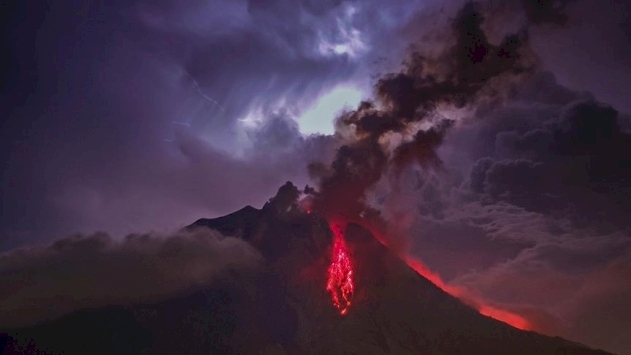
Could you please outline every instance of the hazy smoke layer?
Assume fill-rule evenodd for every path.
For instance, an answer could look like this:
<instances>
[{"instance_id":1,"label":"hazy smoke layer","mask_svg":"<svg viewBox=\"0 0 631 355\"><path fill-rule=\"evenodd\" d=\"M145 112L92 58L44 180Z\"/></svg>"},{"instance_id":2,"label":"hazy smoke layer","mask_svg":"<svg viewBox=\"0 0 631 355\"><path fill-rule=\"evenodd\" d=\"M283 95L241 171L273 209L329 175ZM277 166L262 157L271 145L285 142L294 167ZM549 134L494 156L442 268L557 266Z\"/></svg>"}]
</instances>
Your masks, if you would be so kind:
<instances>
[{"instance_id":1,"label":"hazy smoke layer","mask_svg":"<svg viewBox=\"0 0 631 355\"><path fill-rule=\"evenodd\" d=\"M201 229L190 233L180 233L166 236L146 235L130 235L121 241L115 241L106 234L101 233L88 236L69 236L46 246L36 246L13 250L0 255L0 327L15 327L52 319L75 310L108 305L161 300L180 292L210 285L215 278L228 270L243 271L256 266L262 259L257 251L242 239L225 237L214 231Z\"/></svg>"}]
</instances>

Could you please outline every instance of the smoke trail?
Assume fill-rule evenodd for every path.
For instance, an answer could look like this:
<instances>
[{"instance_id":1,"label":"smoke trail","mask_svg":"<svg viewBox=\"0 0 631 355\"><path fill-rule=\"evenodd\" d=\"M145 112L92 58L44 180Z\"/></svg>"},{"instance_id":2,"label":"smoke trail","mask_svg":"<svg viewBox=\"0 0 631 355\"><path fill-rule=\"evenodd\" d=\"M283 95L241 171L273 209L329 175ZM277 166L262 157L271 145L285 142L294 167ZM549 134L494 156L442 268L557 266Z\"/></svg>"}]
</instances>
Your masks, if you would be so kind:
<instances>
[{"instance_id":1,"label":"smoke trail","mask_svg":"<svg viewBox=\"0 0 631 355\"><path fill-rule=\"evenodd\" d=\"M375 85L375 99L361 103L357 109L341 115L336 122L336 136L343 141L331 165L315 162L308 165L309 173L318 185L317 189L306 188L305 192L316 196L314 207L329 218L358 223L369 230L382 242L401 254L411 267L445 291L459 298L485 315L498 319L521 329L530 329L530 323L521 316L485 304L467 289L450 286L418 260L408 256L405 246L392 235L387 221L366 202L366 193L384 177L393 174L397 178L403 169L413 165L435 170L443 168L437 150L448 131L456 122L440 113L447 111L472 110L483 101L508 99L514 87L537 71L539 62L529 43L528 26L551 22L559 24L562 10L549 4L537 4L524 0L522 9L529 23L516 33L506 35L493 45L484 30L485 17L480 4L469 1L460 9L450 24L451 42L439 54L431 55L416 51L410 55L401 72L385 75Z\"/></svg>"}]
</instances>

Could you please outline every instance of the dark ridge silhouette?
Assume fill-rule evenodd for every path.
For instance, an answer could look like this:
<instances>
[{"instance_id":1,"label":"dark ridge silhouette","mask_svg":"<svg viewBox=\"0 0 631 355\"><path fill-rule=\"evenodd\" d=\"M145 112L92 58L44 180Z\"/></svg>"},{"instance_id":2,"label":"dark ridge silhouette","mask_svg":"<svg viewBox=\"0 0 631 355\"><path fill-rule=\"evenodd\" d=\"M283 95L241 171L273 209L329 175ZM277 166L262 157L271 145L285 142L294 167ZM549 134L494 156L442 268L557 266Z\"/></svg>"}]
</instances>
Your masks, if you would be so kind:
<instances>
[{"instance_id":1,"label":"dark ridge silhouette","mask_svg":"<svg viewBox=\"0 0 631 355\"><path fill-rule=\"evenodd\" d=\"M225 235L239 236L246 240L250 240L259 222L261 211L249 205L237 211L221 217L211 219L203 218L196 221L192 224L186 227L185 229L190 230L195 228L204 227L216 230Z\"/></svg>"},{"instance_id":2,"label":"dark ridge silhouette","mask_svg":"<svg viewBox=\"0 0 631 355\"><path fill-rule=\"evenodd\" d=\"M325 219L316 213L305 213L298 206L296 188L289 182L260 210L248 207L223 217L197 221L186 228L216 228L223 232L236 234L247 229L243 236L259 249L266 259L263 268L250 273L226 272L208 287L187 292L163 301L80 310L55 320L18 329L0 330L0 348L3 354L420 354L548 354L587 355L608 354L563 339L520 330L485 316L444 292L412 269L392 251L376 240L370 232L357 224L349 223L344 232L355 275L355 293L348 314L342 317L333 306L325 288L332 234Z\"/></svg>"}]
</instances>

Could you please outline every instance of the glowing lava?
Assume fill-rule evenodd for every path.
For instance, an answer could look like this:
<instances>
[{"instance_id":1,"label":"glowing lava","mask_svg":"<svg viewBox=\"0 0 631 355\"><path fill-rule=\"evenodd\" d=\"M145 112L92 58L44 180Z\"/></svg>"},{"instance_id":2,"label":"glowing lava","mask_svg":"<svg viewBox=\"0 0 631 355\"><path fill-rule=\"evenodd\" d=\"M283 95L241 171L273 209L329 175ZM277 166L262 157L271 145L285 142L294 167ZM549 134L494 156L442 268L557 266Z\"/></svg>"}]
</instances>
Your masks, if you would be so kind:
<instances>
[{"instance_id":1,"label":"glowing lava","mask_svg":"<svg viewBox=\"0 0 631 355\"><path fill-rule=\"evenodd\" d=\"M405 262L420 275L427 279L443 291L459 299L464 303L477 310L483 315L505 323L515 328L522 330L533 330L533 324L522 316L515 313L492 306L486 303L483 299L467 288L462 286L450 285L443 280L440 275L429 269L425 264L409 255L403 251L399 251L400 255ZM352 218L337 216L335 223L344 225L349 222L355 222L367 229L382 245L389 246L388 238L386 238L383 227L373 221L361 218ZM343 244L342 232L336 232L340 234L340 238ZM331 269L329 269L329 275L331 275Z\"/></svg>"},{"instance_id":2,"label":"glowing lava","mask_svg":"<svg viewBox=\"0 0 631 355\"><path fill-rule=\"evenodd\" d=\"M532 326L529 321L520 315L485 304L480 298L475 296L471 291L463 287L446 284L439 275L433 272L420 261L408 256L405 260L407 264L419 274L427 279L439 288L449 294L459 299L470 306L478 310L479 313L483 315L505 323L518 329L523 330L531 330Z\"/></svg>"},{"instance_id":3,"label":"glowing lava","mask_svg":"<svg viewBox=\"0 0 631 355\"><path fill-rule=\"evenodd\" d=\"M492 306L486 305L479 305L478 309L479 313L486 316L505 323L514 327L521 330L531 330L532 326L528 320L521 316L511 312L496 308Z\"/></svg>"},{"instance_id":4,"label":"glowing lava","mask_svg":"<svg viewBox=\"0 0 631 355\"><path fill-rule=\"evenodd\" d=\"M331 294L333 304L339 311L341 315L346 315L350 306L354 290L353 271L351 262L341 227L338 225L332 225L333 237L333 243L331 263L328 269L328 279L326 287L327 291Z\"/></svg>"}]
</instances>

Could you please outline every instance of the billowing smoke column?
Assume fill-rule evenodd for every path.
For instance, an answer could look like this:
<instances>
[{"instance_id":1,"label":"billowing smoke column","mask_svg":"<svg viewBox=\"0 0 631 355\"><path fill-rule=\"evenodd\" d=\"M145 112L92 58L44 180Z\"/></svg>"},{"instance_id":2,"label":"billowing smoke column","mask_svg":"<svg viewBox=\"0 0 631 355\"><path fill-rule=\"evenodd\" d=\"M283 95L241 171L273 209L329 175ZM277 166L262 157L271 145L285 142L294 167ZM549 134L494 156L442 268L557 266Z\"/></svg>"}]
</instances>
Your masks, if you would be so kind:
<instances>
[{"instance_id":1,"label":"billowing smoke column","mask_svg":"<svg viewBox=\"0 0 631 355\"><path fill-rule=\"evenodd\" d=\"M375 88L376 98L374 102L362 102L356 110L343 114L336 122L337 136L344 141L331 165L316 162L309 165L310 174L318 184L318 191L309 188L304 191L315 196L314 208L332 220L352 221L366 227L384 244L392 246L392 238L388 237L387 222L379 216L379 212L369 207L365 201L366 192L387 175L397 177L403 169L415 164L426 169L441 170L442 165L436 151L448 130L455 122L440 115L441 110L470 109L484 100L499 99L511 92L510 88L536 70L537 60L530 49L527 29L504 37L498 44L491 44L482 28L484 18L478 4L469 1L458 13L451 25L453 43L438 56L426 56L417 52L411 55L402 72L385 76L378 81ZM418 261L404 255L406 250L397 250L415 270L445 291L459 298L482 313L522 329L530 328L528 322L522 317L484 304L465 289L446 285L441 278ZM338 293L353 270L343 268L347 261L338 260L337 252L344 249L338 244L340 234L336 233L334 245L334 259L329 270L333 275L333 303L344 314L351 303ZM349 280L346 288L352 290ZM393 141L400 142L393 147Z\"/></svg>"},{"instance_id":2,"label":"billowing smoke column","mask_svg":"<svg viewBox=\"0 0 631 355\"><path fill-rule=\"evenodd\" d=\"M481 28L483 18L475 3L467 3L457 16L452 25L455 43L437 57L428 57L416 52L410 57L401 73L387 75L377 82L375 89L377 99L373 102L362 102L358 108L339 117L336 124L339 136L346 140L330 167L318 162L309 164L309 171L319 184L319 203L321 208L329 213L337 213L358 215L367 209L363 201L366 191L373 186L388 172L396 173L413 163L429 168L438 168L442 164L435 151L454 122L438 114L441 109L460 109L469 107L483 99L499 96L507 86L535 68L534 57L529 49L527 31L508 36L497 45L490 44ZM400 138L402 142L392 150L384 145L394 137Z\"/></svg>"},{"instance_id":3,"label":"billowing smoke column","mask_svg":"<svg viewBox=\"0 0 631 355\"><path fill-rule=\"evenodd\" d=\"M331 261L328 270L328 278L326 288L331 295L333 304L339 311L341 315L345 315L348 311L350 306L354 290L353 270L351 261L342 230L340 225L334 224L330 226L334 234Z\"/></svg>"}]
</instances>

